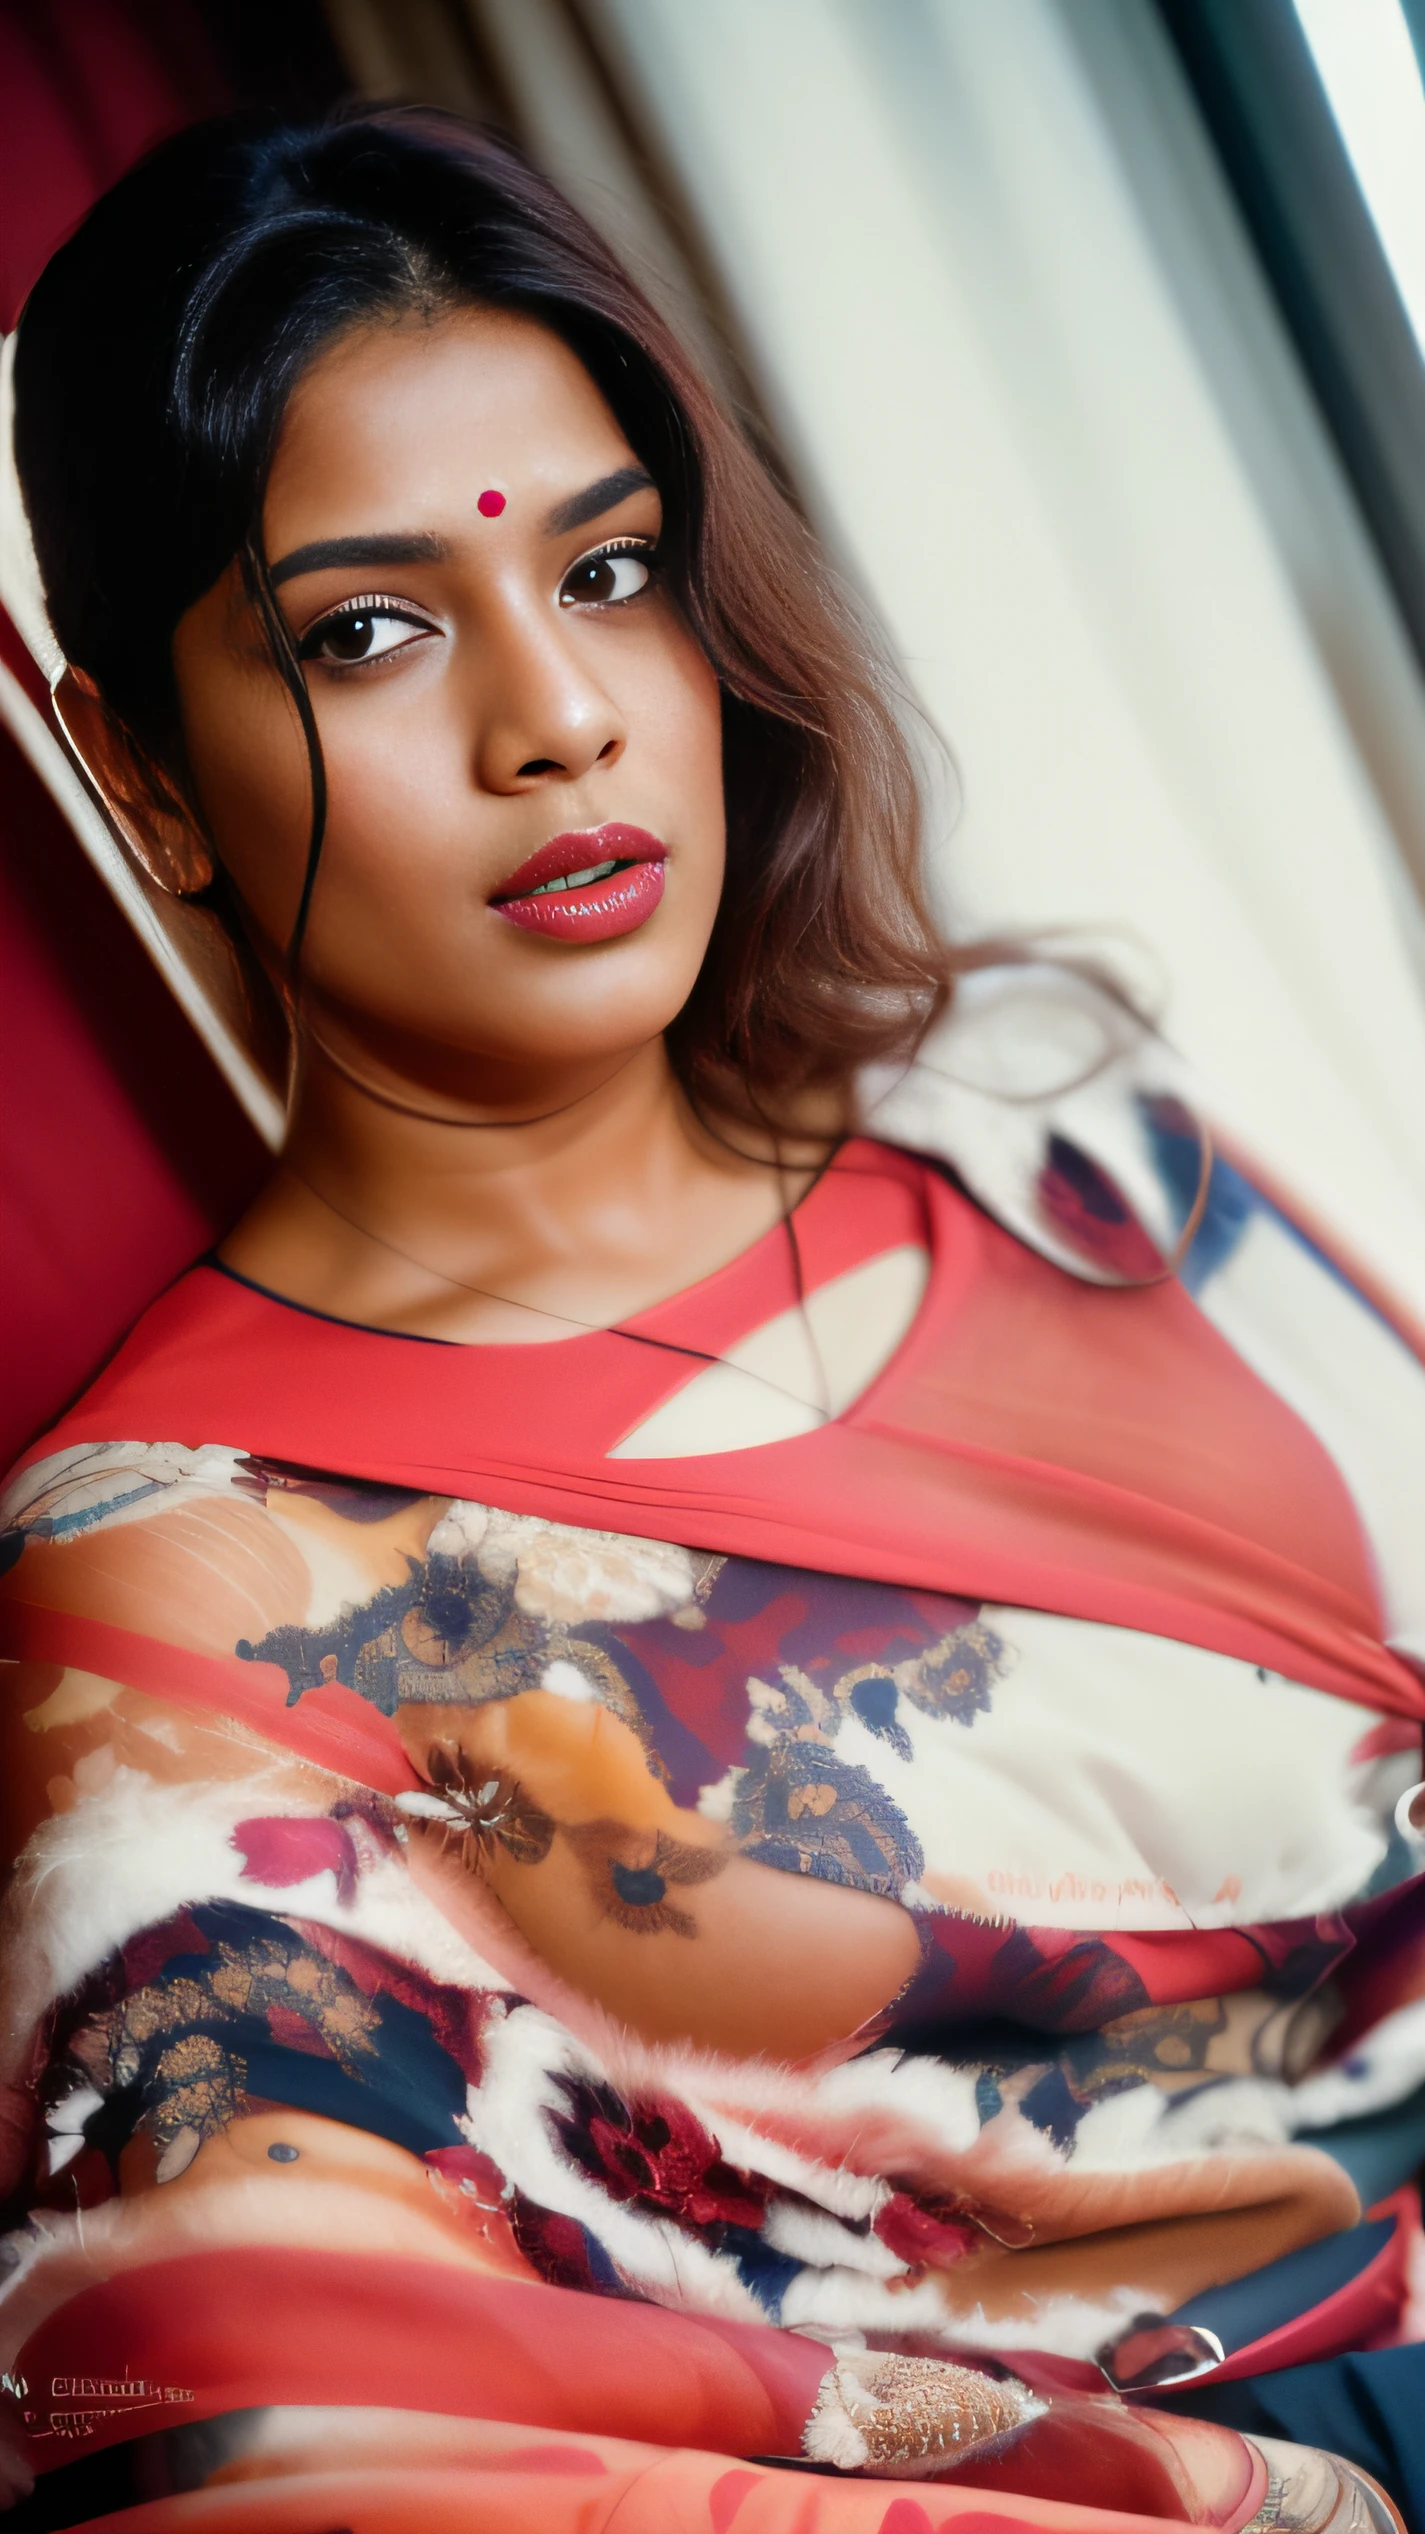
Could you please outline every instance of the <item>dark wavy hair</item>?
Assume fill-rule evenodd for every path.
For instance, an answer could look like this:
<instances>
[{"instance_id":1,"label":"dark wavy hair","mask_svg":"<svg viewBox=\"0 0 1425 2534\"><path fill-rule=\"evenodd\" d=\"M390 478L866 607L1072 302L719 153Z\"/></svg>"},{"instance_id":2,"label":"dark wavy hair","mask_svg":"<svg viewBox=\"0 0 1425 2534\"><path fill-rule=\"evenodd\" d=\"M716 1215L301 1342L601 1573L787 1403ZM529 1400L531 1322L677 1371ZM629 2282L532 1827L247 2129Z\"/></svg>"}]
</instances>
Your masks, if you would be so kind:
<instances>
[{"instance_id":1,"label":"dark wavy hair","mask_svg":"<svg viewBox=\"0 0 1425 2534\"><path fill-rule=\"evenodd\" d=\"M523 311L570 345L597 384L663 498L666 578L718 676L723 694L729 880L698 984L668 1035L673 1062L693 1097L745 1116L777 1117L809 1090L848 1092L856 1066L908 1055L947 1000L953 964L924 895L920 788L887 663L799 517L668 327L595 231L509 144L443 113L390 108L297 128L246 112L189 129L159 147L107 193L46 267L21 316L16 361L16 456L54 632L71 666L88 673L154 773L197 812L184 759L171 649L179 618L240 556L274 659L304 723L313 777L313 830L302 908L288 957L295 969L324 823L325 774L302 673L268 581L259 525L267 475L293 386L323 347L361 322L464 304Z\"/></svg>"}]
</instances>

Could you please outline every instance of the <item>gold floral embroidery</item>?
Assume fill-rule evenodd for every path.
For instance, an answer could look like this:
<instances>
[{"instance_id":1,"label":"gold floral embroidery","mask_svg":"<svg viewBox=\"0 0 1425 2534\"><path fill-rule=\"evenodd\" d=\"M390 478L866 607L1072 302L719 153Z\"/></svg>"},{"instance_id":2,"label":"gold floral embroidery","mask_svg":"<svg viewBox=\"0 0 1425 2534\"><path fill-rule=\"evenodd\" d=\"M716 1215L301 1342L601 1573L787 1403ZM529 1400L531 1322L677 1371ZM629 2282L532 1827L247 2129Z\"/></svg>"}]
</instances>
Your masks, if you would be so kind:
<instances>
[{"instance_id":1,"label":"gold floral embroidery","mask_svg":"<svg viewBox=\"0 0 1425 2534\"><path fill-rule=\"evenodd\" d=\"M102 2095L141 2086L146 2100L145 2123L162 2150L187 2129L202 2139L214 2135L232 2119L247 2082L247 2069L236 2034L229 2040L223 2028L285 2010L301 2018L347 2075L358 2075L374 2059L379 2013L338 1967L304 1945L298 1936L263 1934L244 1944L220 1941L200 1971L151 1982L83 2027L70 2045L70 2058L87 2072Z\"/></svg>"},{"instance_id":2,"label":"gold floral embroidery","mask_svg":"<svg viewBox=\"0 0 1425 2534\"><path fill-rule=\"evenodd\" d=\"M536 1865L548 1854L556 1825L514 1777L497 1770L492 1773L469 1761L463 1752L436 1745L427 1754L426 1772L449 1815L442 1825L447 1837L459 1837L463 1863L474 1871L495 1842L516 1862Z\"/></svg>"}]
</instances>

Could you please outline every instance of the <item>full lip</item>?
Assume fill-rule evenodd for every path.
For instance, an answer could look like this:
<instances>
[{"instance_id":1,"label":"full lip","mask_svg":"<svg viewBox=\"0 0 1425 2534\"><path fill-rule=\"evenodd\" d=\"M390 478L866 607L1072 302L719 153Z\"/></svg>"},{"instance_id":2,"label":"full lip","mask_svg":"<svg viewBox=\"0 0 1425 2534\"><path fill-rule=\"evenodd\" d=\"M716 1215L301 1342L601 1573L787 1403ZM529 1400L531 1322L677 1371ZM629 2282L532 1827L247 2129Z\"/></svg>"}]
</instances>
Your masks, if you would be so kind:
<instances>
[{"instance_id":1,"label":"full lip","mask_svg":"<svg viewBox=\"0 0 1425 2534\"><path fill-rule=\"evenodd\" d=\"M623 822L608 822L596 828L563 832L552 838L498 886L489 899L490 910L522 930L561 942L586 943L605 941L639 928L662 902L668 847L647 831ZM620 866L576 888L548 886L608 863Z\"/></svg>"},{"instance_id":2,"label":"full lip","mask_svg":"<svg viewBox=\"0 0 1425 2534\"><path fill-rule=\"evenodd\" d=\"M490 904L498 906L528 895L554 881L608 861L661 864L667 859L668 848L648 831L624 822L607 822L596 828L562 832L552 837L492 891Z\"/></svg>"}]
</instances>

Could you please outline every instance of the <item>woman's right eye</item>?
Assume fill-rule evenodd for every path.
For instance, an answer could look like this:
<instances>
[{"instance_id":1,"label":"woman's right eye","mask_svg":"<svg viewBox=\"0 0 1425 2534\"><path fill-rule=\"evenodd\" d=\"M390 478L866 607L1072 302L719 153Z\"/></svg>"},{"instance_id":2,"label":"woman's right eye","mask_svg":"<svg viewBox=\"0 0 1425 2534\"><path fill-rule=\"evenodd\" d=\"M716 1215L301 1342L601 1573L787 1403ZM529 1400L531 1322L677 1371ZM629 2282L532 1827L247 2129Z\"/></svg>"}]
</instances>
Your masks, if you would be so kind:
<instances>
[{"instance_id":1,"label":"woman's right eye","mask_svg":"<svg viewBox=\"0 0 1425 2534\"><path fill-rule=\"evenodd\" d=\"M318 622L303 638L299 647L300 657L337 666L357 666L392 655L432 631L424 620L391 607L363 601L352 604Z\"/></svg>"}]
</instances>

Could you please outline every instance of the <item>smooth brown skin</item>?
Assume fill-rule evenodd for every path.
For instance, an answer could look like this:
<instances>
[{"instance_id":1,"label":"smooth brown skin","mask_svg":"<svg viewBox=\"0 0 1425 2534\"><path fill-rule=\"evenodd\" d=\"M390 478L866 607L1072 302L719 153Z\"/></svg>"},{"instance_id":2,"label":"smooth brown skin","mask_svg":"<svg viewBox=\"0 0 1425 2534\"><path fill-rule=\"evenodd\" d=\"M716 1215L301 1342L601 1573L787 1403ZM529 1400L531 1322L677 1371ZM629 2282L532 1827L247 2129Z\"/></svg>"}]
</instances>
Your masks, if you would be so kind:
<instances>
[{"instance_id":1,"label":"smooth brown skin","mask_svg":"<svg viewBox=\"0 0 1425 2534\"><path fill-rule=\"evenodd\" d=\"M658 582L622 604L559 603L569 567L611 537L658 536L661 504L650 487L582 527L552 535L548 515L561 502L637 459L576 356L530 319L470 309L356 329L319 358L292 398L263 514L272 564L314 541L363 534L428 534L444 544L445 560L301 572L279 597L298 639L338 602L381 596L422 620L397 650L357 667L307 665L331 792L327 840L304 950L300 1081L283 1166L223 1247L231 1265L290 1298L368 1325L470 1341L539 1342L616 1321L714 1270L772 1227L805 1178L729 1152L697 1123L671 1074L661 1036L694 984L719 902L724 854L719 686L705 655ZM179 624L174 652L187 749L204 821L275 974L297 910L311 818L308 768L293 709L270 663L235 565ZM671 848L663 903L640 931L604 944L563 944L517 929L489 907L491 892L551 835L617 818L648 828ZM60 700L76 745L153 874L171 888L201 886L211 865L203 835L153 800L103 703L71 676ZM379 1102L336 1071L326 1048L375 1092L470 1124L431 1124ZM475 507L485 486L507 494L504 515L486 520Z\"/></svg>"}]
</instances>

